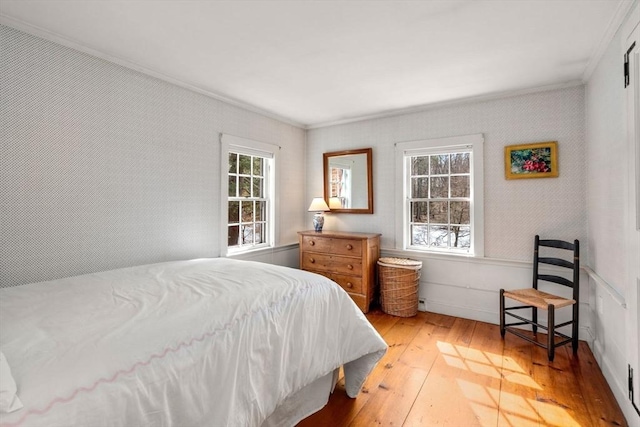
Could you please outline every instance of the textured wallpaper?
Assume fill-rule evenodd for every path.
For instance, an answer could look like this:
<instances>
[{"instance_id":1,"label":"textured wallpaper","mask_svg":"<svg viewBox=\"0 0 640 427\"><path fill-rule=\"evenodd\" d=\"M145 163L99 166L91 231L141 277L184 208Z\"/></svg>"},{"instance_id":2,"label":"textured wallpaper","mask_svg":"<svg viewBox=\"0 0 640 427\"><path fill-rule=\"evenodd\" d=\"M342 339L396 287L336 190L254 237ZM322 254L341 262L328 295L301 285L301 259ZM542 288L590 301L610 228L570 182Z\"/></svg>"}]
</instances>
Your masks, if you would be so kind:
<instances>
[{"instance_id":1,"label":"textured wallpaper","mask_svg":"<svg viewBox=\"0 0 640 427\"><path fill-rule=\"evenodd\" d=\"M220 208L220 148L218 136L221 132L277 144L282 147L281 175L299 182L304 181L304 130L297 128L190 91L126 68L0 25L0 77L0 154L0 286L10 286L120 267L178 259L218 256L221 229ZM282 229L278 238L279 244L296 242L295 230L303 227L304 217L302 210L284 211L280 219L295 229ZM282 188L281 193L293 206L304 205L304 188Z\"/></svg>"},{"instance_id":2,"label":"textured wallpaper","mask_svg":"<svg viewBox=\"0 0 640 427\"><path fill-rule=\"evenodd\" d=\"M382 233L382 248L395 248L395 208L393 204L395 187L394 144L399 142L482 133L484 137L485 257L499 259L531 261L534 234L568 240L581 239L586 253L586 178L585 107L584 86L568 88L482 101L476 101L432 108L413 113L310 130L308 134L308 186L310 194L322 194L322 168L318 160L323 152L352 148L373 147L375 211L373 215L331 215L324 226L341 230L355 230ZM559 178L508 180L504 178L504 146L508 145L549 141L558 141L559 165Z\"/></svg>"}]
</instances>

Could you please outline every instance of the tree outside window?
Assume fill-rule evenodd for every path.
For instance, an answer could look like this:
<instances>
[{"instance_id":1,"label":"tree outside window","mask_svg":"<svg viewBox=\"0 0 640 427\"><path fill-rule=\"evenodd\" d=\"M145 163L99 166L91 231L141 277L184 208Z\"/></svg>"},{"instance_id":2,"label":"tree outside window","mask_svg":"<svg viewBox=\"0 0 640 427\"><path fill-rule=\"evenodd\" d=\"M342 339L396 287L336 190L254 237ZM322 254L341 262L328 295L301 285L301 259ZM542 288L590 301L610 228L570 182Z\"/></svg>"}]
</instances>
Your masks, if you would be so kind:
<instances>
[{"instance_id":1,"label":"tree outside window","mask_svg":"<svg viewBox=\"0 0 640 427\"><path fill-rule=\"evenodd\" d=\"M268 159L258 156L248 155L236 152L229 152L228 191L228 248L250 247L262 244L267 242L268 221L267 208L266 173Z\"/></svg>"},{"instance_id":2,"label":"tree outside window","mask_svg":"<svg viewBox=\"0 0 640 427\"><path fill-rule=\"evenodd\" d=\"M470 217L471 197L470 181L471 175L471 151L466 152L441 153L408 157L410 175L409 184L410 246L466 252L471 248L471 221Z\"/></svg>"}]
</instances>

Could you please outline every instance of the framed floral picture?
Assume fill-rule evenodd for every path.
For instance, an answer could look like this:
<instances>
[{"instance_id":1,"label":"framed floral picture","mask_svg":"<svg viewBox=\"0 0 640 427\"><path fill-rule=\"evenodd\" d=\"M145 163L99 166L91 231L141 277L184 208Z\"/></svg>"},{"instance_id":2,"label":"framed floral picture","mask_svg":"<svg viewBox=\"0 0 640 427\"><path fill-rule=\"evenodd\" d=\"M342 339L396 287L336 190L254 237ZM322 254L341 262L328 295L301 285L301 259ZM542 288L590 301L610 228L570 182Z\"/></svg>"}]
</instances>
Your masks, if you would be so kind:
<instances>
[{"instance_id":1,"label":"framed floral picture","mask_svg":"<svg viewBox=\"0 0 640 427\"><path fill-rule=\"evenodd\" d=\"M556 177L559 175L558 166L557 143L556 141L547 142L506 146L505 149L505 175L506 179L516 179L535 178Z\"/></svg>"}]
</instances>

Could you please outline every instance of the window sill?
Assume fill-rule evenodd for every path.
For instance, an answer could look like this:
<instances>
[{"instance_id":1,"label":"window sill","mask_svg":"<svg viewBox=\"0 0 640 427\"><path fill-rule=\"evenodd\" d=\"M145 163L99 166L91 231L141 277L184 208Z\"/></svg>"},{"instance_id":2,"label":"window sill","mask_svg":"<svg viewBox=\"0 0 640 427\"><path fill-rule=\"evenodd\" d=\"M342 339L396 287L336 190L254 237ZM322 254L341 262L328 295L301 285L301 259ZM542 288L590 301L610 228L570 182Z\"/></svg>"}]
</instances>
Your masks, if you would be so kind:
<instances>
[{"instance_id":1,"label":"window sill","mask_svg":"<svg viewBox=\"0 0 640 427\"><path fill-rule=\"evenodd\" d=\"M232 258L238 256L245 254L257 253L274 249L272 246L266 244L264 245L257 246L250 249L228 249L227 252L226 257Z\"/></svg>"},{"instance_id":2,"label":"window sill","mask_svg":"<svg viewBox=\"0 0 640 427\"><path fill-rule=\"evenodd\" d=\"M241 259L246 258L250 258L266 253L275 253L279 252L288 251L298 247L298 242L289 244L277 246L263 246L252 249L247 250L237 251L228 252L224 257L229 258L236 258Z\"/></svg>"},{"instance_id":3,"label":"window sill","mask_svg":"<svg viewBox=\"0 0 640 427\"><path fill-rule=\"evenodd\" d=\"M392 254L395 256L413 257L427 259L463 260L467 261L471 259L484 259L484 257L471 254L439 251L424 251L408 249L390 249L382 248L381 250L386 253Z\"/></svg>"}]
</instances>

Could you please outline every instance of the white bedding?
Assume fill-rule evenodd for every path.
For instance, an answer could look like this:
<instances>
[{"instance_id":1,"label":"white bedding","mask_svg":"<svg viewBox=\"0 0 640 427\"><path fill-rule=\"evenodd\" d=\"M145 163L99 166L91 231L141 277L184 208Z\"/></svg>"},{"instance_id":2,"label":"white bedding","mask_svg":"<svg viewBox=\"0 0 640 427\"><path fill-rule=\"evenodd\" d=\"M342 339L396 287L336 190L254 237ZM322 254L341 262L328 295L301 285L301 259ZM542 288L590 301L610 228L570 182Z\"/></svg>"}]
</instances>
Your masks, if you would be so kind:
<instances>
[{"instance_id":1,"label":"white bedding","mask_svg":"<svg viewBox=\"0 0 640 427\"><path fill-rule=\"evenodd\" d=\"M11 413L0 413L0 427L24 426L260 426L290 396L344 364L347 393L354 398L367 375L386 350L386 344L343 290L328 279L312 273L266 264L218 258L165 263L129 268L10 288L0 289L0 348L7 358L24 408Z\"/></svg>"}]
</instances>

